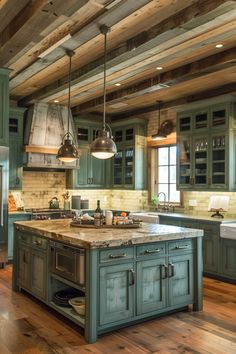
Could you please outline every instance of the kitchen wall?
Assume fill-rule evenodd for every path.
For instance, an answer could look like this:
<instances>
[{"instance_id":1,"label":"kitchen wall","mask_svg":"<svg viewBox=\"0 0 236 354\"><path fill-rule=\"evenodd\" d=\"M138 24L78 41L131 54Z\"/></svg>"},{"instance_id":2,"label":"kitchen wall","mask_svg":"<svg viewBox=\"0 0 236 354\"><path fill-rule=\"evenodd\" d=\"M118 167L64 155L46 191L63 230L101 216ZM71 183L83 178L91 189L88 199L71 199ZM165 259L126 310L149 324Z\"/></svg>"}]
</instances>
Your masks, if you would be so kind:
<instances>
[{"instance_id":1,"label":"kitchen wall","mask_svg":"<svg viewBox=\"0 0 236 354\"><path fill-rule=\"evenodd\" d=\"M36 207L48 208L50 199L55 196L59 199L61 209L64 205L64 200L62 194L66 192L65 185L65 172L44 172L24 171L23 176L23 181L22 192L17 192L17 196L20 193L23 204L25 208L38 208ZM98 199L101 201L101 207L104 209L120 209L133 210L135 211L145 209L147 208L147 191L140 191L106 190L93 190L69 190L70 195L80 195L82 199L89 199L89 208L93 209L96 207L96 203ZM12 191L10 192L16 193L16 191Z\"/></svg>"},{"instance_id":2,"label":"kitchen wall","mask_svg":"<svg viewBox=\"0 0 236 354\"><path fill-rule=\"evenodd\" d=\"M63 199L62 195L65 191L65 172L42 172L24 171L23 178L23 186L21 194L21 197L26 208L39 207L48 208L50 199L55 196L60 200L60 207L63 207ZM89 199L91 209L96 208L96 202L99 198L101 202L102 208L106 209L110 208L115 209L123 209L136 211L148 209L148 193L146 190L142 191L124 190L111 190L70 190L70 195L80 195L82 199ZM208 192L184 192L183 195L185 209L191 213L208 214L207 210L210 196L213 195L229 195L230 199L229 210L226 215L236 215L236 193ZM158 111L140 114L136 117L148 119L148 134L149 140L151 135L157 131ZM172 110L161 110L161 122L166 119L172 119L175 125L175 112ZM193 207L189 206L189 200L196 200L197 206Z\"/></svg>"}]
</instances>

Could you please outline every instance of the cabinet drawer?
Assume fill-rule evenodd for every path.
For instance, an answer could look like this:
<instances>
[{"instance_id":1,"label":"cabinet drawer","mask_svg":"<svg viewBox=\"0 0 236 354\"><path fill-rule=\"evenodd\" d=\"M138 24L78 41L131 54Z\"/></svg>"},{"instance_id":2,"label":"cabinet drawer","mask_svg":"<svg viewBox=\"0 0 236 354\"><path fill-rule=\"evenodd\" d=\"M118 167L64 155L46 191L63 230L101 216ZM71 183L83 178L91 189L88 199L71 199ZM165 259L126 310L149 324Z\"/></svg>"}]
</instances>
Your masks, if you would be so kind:
<instances>
[{"instance_id":1,"label":"cabinet drawer","mask_svg":"<svg viewBox=\"0 0 236 354\"><path fill-rule=\"evenodd\" d=\"M18 231L17 234L18 241L20 241L28 244L29 243L31 242L31 236L29 236L29 235Z\"/></svg>"},{"instance_id":2,"label":"cabinet drawer","mask_svg":"<svg viewBox=\"0 0 236 354\"><path fill-rule=\"evenodd\" d=\"M32 246L33 246L38 249L46 249L47 247L48 242L47 239L44 239L40 237L36 236L32 236Z\"/></svg>"},{"instance_id":3,"label":"cabinet drawer","mask_svg":"<svg viewBox=\"0 0 236 354\"><path fill-rule=\"evenodd\" d=\"M148 257L162 255L166 253L166 244L161 242L159 243L150 244L142 245L137 247L137 257L141 257L143 256Z\"/></svg>"},{"instance_id":4,"label":"cabinet drawer","mask_svg":"<svg viewBox=\"0 0 236 354\"><path fill-rule=\"evenodd\" d=\"M185 221L181 221L181 226L184 227L189 228L193 228L198 229L199 227L199 223L192 221L187 221L183 220Z\"/></svg>"},{"instance_id":5,"label":"cabinet drawer","mask_svg":"<svg viewBox=\"0 0 236 354\"><path fill-rule=\"evenodd\" d=\"M183 251L193 250L193 240L189 239L184 239L182 240L175 241L173 242L169 242L168 245L168 249L169 253L175 253L177 254Z\"/></svg>"},{"instance_id":6,"label":"cabinet drawer","mask_svg":"<svg viewBox=\"0 0 236 354\"><path fill-rule=\"evenodd\" d=\"M134 258L134 248L132 247L128 247L130 248L124 248L112 249L100 251L100 255L99 257L100 263L111 262L122 260L130 259Z\"/></svg>"},{"instance_id":7,"label":"cabinet drawer","mask_svg":"<svg viewBox=\"0 0 236 354\"><path fill-rule=\"evenodd\" d=\"M203 229L204 231L204 235L207 236L213 236L213 235L217 237L218 235L219 237L219 227L218 225L208 224L201 223L200 225L199 223L199 229Z\"/></svg>"}]
</instances>

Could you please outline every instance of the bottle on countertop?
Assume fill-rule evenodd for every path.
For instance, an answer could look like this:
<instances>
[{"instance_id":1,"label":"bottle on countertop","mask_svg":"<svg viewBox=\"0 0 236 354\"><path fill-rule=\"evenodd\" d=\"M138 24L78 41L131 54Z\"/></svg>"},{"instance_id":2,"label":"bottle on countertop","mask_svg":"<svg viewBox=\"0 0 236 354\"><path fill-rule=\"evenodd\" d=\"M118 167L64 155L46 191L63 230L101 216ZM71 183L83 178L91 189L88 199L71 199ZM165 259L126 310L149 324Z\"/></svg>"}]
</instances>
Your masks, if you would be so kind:
<instances>
[{"instance_id":1,"label":"bottle on countertop","mask_svg":"<svg viewBox=\"0 0 236 354\"><path fill-rule=\"evenodd\" d=\"M100 206L100 200L97 200L97 207L94 214L94 225L97 226L102 226L103 224L103 212Z\"/></svg>"}]
</instances>

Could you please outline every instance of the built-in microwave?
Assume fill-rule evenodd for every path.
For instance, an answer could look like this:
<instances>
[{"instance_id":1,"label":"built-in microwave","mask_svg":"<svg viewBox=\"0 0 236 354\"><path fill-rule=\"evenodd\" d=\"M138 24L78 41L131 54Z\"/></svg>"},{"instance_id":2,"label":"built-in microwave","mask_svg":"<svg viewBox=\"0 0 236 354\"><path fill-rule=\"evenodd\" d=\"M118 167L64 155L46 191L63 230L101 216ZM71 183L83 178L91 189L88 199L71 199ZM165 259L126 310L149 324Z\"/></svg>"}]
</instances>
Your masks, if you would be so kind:
<instances>
[{"instance_id":1,"label":"built-in microwave","mask_svg":"<svg viewBox=\"0 0 236 354\"><path fill-rule=\"evenodd\" d=\"M81 285L85 285L85 249L68 246L58 242L50 241L50 258L51 272L60 276L77 284Z\"/></svg>"}]
</instances>

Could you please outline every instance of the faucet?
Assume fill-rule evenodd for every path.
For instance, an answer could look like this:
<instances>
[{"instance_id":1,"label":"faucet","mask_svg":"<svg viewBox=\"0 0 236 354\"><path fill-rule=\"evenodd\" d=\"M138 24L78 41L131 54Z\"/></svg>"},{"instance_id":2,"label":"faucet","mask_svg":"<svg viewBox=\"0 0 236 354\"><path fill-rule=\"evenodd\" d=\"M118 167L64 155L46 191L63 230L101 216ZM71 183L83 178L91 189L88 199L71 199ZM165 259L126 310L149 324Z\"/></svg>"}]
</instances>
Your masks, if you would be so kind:
<instances>
[{"instance_id":1,"label":"faucet","mask_svg":"<svg viewBox=\"0 0 236 354\"><path fill-rule=\"evenodd\" d=\"M162 193L164 197L164 204L163 209L166 210L166 194L164 192L160 192L156 195L159 197Z\"/></svg>"}]
</instances>

